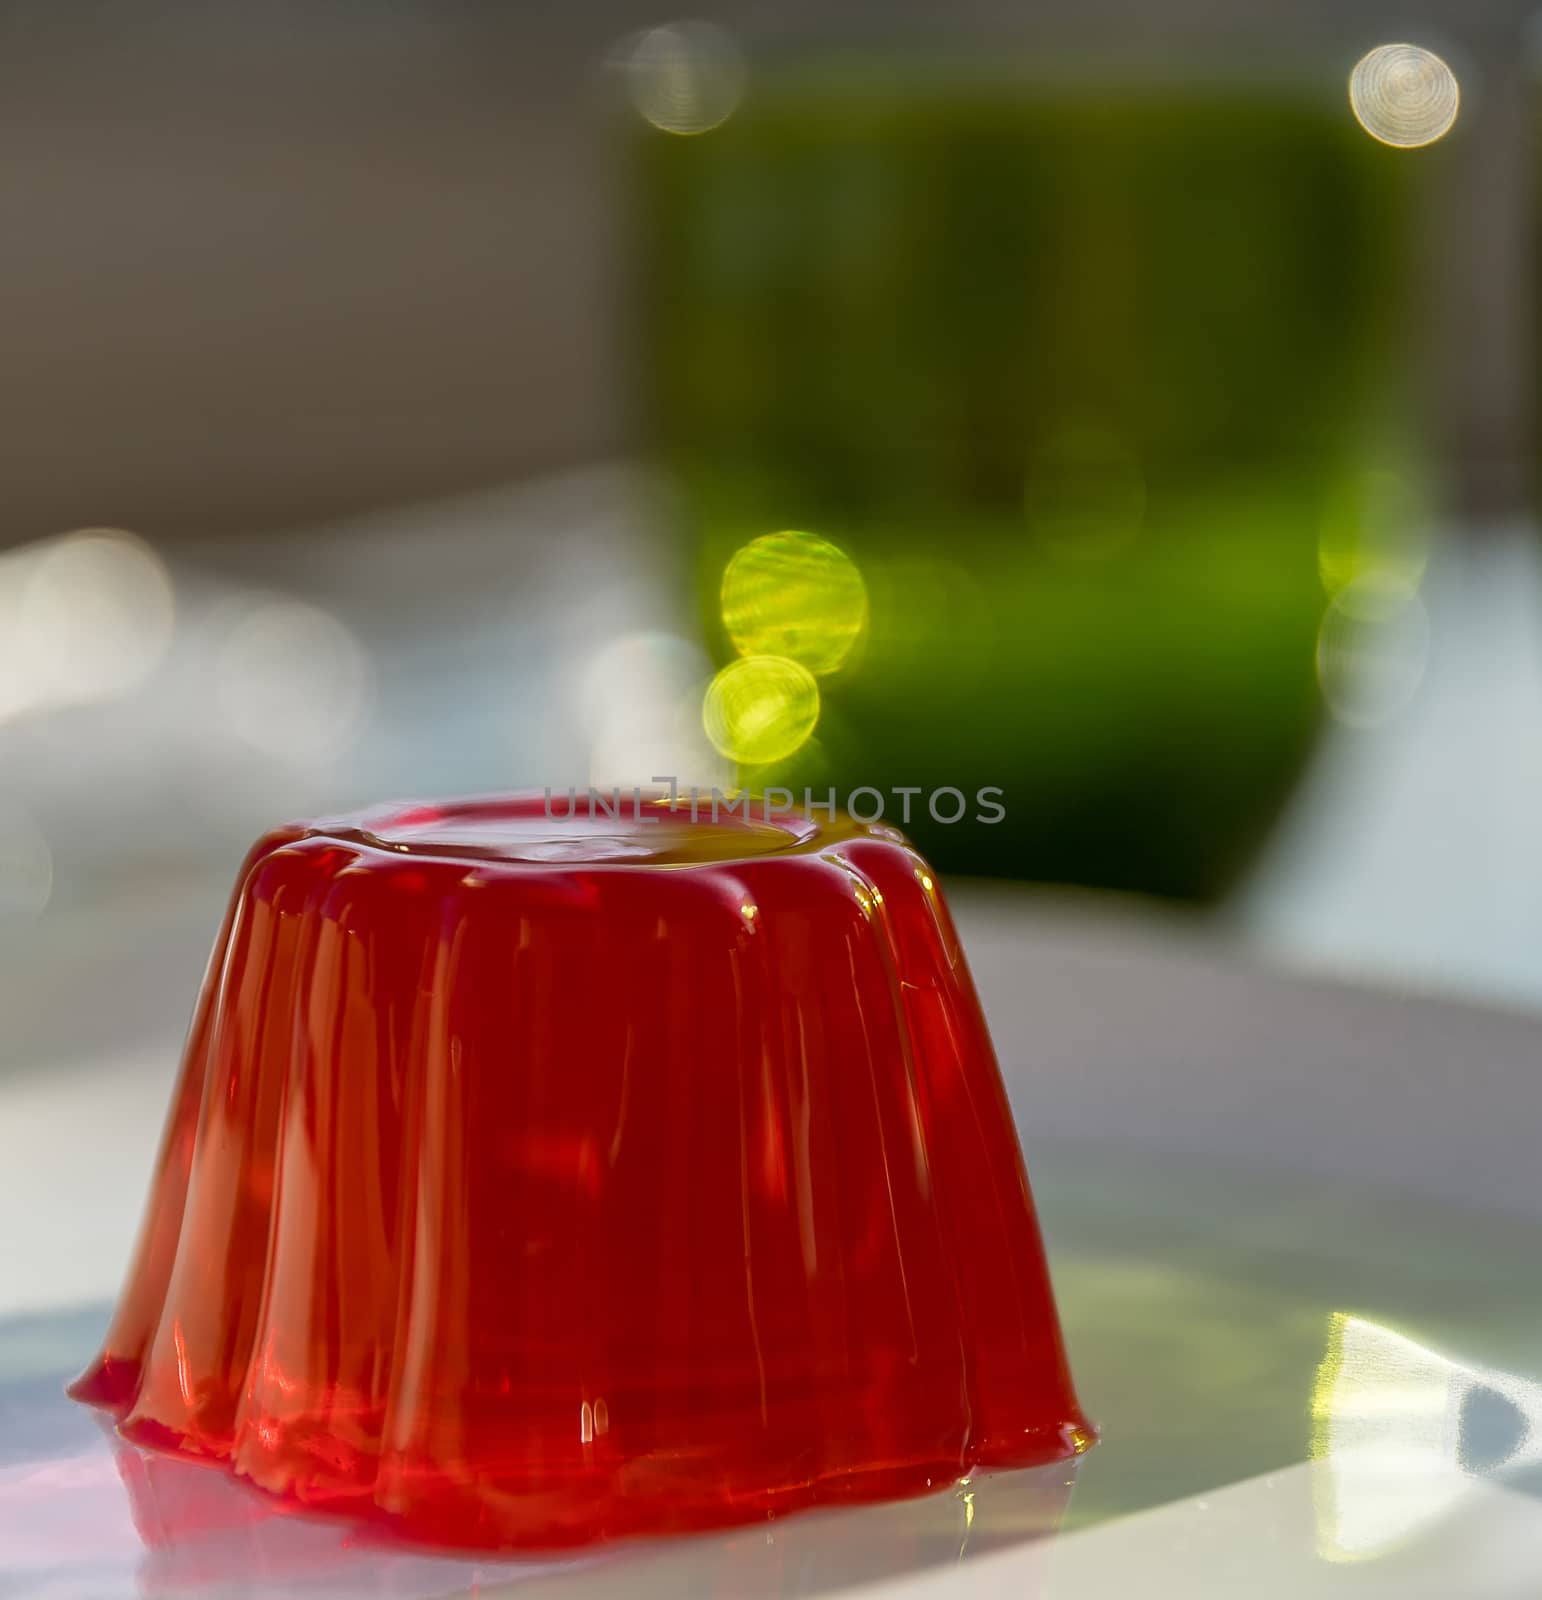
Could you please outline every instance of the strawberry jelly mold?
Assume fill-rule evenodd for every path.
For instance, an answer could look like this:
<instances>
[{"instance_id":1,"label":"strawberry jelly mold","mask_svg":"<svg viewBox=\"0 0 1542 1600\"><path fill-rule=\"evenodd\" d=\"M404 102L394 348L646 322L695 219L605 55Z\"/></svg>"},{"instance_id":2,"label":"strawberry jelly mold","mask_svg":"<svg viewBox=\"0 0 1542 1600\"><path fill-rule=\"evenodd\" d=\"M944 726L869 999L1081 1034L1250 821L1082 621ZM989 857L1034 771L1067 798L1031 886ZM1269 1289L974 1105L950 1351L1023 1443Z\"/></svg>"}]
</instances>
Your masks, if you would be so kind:
<instances>
[{"instance_id":1,"label":"strawberry jelly mold","mask_svg":"<svg viewBox=\"0 0 1542 1600\"><path fill-rule=\"evenodd\" d=\"M638 819L560 815L567 799L515 798L383 809L270 833L247 857L198 1002L136 1255L101 1354L71 1393L112 1410L129 1441L220 1463L291 1505L384 1520L412 1538L491 1547L552 1546L761 1519L808 1505L916 1494L979 1467L1028 1465L1077 1453L1091 1439L1072 1390L1022 1159L989 1038L951 920L928 867L892 828L788 813L765 823L647 800Z\"/></svg>"}]
</instances>

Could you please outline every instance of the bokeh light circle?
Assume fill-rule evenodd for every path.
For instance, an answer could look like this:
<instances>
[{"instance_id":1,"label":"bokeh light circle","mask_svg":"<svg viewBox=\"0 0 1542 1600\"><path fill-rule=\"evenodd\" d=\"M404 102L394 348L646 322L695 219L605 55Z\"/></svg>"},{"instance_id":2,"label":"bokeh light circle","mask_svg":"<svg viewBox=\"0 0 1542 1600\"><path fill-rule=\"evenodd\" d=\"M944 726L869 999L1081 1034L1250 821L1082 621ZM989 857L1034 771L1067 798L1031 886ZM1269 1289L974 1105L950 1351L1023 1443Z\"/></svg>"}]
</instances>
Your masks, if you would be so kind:
<instances>
[{"instance_id":1,"label":"bokeh light circle","mask_svg":"<svg viewBox=\"0 0 1542 1600\"><path fill-rule=\"evenodd\" d=\"M727 787L734 778L733 765L707 743L700 720L704 689L712 675L711 663L699 644L666 631L646 630L617 636L597 651L584 668L578 686L578 715L589 738L590 782L608 792L614 785L648 787L672 776L681 787Z\"/></svg>"},{"instance_id":2,"label":"bokeh light circle","mask_svg":"<svg viewBox=\"0 0 1542 1600\"><path fill-rule=\"evenodd\" d=\"M646 630L623 634L607 642L585 663L578 686L578 711L584 729L592 738L619 722L630 724L668 720L686 693L701 686L711 675L711 664L699 644L663 630Z\"/></svg>"},{"instance_id":3,"label":"bokeh light circle","mask_svg":"<svg viewBox=\"0 0 1542 1600\"><path fill-rule=\"evenodd\" d=\"M1430 625L1427 611L1419 595L1374 574L1353 580L1335 595L1326 609L1319 632L1316 654L1317 674L1325 705L1336 721L1350 728L1370 729L1387 723L1409 705L1425 677L1430 649Z\"/></svg>"},{"instance_id":4,"label":"bokeh light circle","mask_svg":"<svg viewBox=\"0 0 1542 1600\"><path fill-rule=\"evenodd\" d=\"M816 676L830 674L844 665L868 628L868 598L861 572L851 558L836 545L812 533L786 530L757 537L738 551L728 563L721 586L721 613L727 632L740 654L777 656L796 661Z\"/></svg>"},{"instance_id":5,"label":"bokeh light circle","mask_svg":"<svg viewBox=\"0 0 1542 1600\"><path fill-rule=\"evenodd\" d=\"M719 671L707 688L703 706L702 725L714 749L743 765L762 765L788 758L810 739L821 711L819 689L813 674L797 661L774 655L752 655L732 662Z\"/></svg>"},{"instance_id":6,"label":"bokeh light circle","mask_svg":"<svg viewBox=\"0 0 1542 1600\"><path fill-rule=\"evenodd\" d=\"M1323 586L1331 596L1359 579L1373 580L1381 589L1410 595L1418 589L1428 561L1430 540L1425 497L1417 485L1403 475L1383 469L1372 469L1345 476L1328 495L1319 527L1319 570Z\"/></svg>"},{"instance_id":7,"label":"bokeh light circle","mask_svg":"<svg viewBox=\"0 0 1542 1600\"><path fill-rule=\"evenodd\" d=\"M1392 43L1371 50L1357 62L1351 74L1349 90L1352 109L1361 126L1381 143L1400 148L1414 148L1433 143L1449 131L1459 113L1460 91L1456 76L1446 62L1433 52L1409 43Z\"/></svg>"},{"instance_id":8,"label":"bokeh light circle","mask_svg":"<svg viewBox=\"0 0 1542 1600\"><path fill-rule=\"evenodd\" d=\"M138 689L160 663L172 640L175 614L173 587L164 563L145 541L121 529L85 529L52 541L38 550L24 587L17 644L32 703L39 706L81 704L124 698Z\"/></svg>"},{"instance_id":9,"label":"bokeh light circle","mask_svg":"<svg viewBox=\"0 0 1542 1600\"><path fill-rule=\"evenodd\" d=\"M327 760L352 746L360 732L369 703L372 675L370 658L361 642L341 620L320 607L295 599L275 596L260 600L232 624L222 643L215 667L215 689L225 726L243 742L265 754L304 764Z\"/></svg>"},{"instance_id":10,"label":"bokeh light circle","mask_svg":"<svg viewBox=\"0 0 1542 1600\"><path fill-rule=\"evenodd\" d=\"M681 21L648 29L637 38L624 65L633 104L645 120L663 132L679 135L701 134L719 126L735 111L743 95L746 73L744 58L731 37L721 28L705 21Z\"/></svg>"}]
</instances>

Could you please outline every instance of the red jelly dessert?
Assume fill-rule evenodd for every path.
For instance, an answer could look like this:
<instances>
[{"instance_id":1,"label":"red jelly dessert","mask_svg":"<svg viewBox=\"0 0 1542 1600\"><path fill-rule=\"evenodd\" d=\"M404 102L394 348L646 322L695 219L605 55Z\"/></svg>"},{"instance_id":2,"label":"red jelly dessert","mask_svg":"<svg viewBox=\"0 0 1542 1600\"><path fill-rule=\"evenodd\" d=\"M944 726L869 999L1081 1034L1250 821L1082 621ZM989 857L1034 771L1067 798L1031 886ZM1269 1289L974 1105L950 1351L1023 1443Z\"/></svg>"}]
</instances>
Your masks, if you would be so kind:
<instances>
[{"instance_id":1,"label":"red jelly dessert","mask_svg":"<svg viewBox=\"0 0 1542 1600\"><path fill-rule=\"evenodd\" d=\"M140 1244L101 1356L71 1392L112 1409L126 1439L218 1462L293 1505L383 1519L415 1538L499 1547L548 1546L754 1520L811 1504L921 1493L978 1466L1024 1465L1076 1453L1090 1437L1071 1388L1021 1155L985 1026L952 924L928 867L892 828L790 813L723 814L653 796L613 817L562 794L392 808L273 832L247 858L195 1014Z\"/></svg>"}]
</instances>

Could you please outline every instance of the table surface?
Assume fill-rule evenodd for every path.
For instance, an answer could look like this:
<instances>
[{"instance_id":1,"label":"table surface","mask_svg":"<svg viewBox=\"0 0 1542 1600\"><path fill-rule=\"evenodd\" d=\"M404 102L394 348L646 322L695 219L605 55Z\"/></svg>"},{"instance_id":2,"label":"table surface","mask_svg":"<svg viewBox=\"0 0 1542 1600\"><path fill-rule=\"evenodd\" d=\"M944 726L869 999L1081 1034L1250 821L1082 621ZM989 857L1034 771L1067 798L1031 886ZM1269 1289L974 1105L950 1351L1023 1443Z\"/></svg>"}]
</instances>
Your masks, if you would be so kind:
<instances>
[{"instance_id":1,"label":"table surface","mask_svg":"<svg viewBox=\"0 0 1542 1600\"><path fill-rule=\"evenodd\" d=\"M1196 920L1115 902L973 886L952 896L1023 1134L1079 1386L1105 1437L1079 1467L986 1477L924 1499L554 1562L476 1562L363 1544L341 1525L280 1516L212 1470L125 1452L90 1413L61 1399L61 1382L92 1350L130 1243L192 993L225 886L211 875L116 916L109 905L50 920L30 994L12 994L20 1026L36 1029L37 1058L0 1082L0 1595L29 1596L377 1594L825 1594L876 1583L893 1596L1175 1594L1532 1594L1542 1558L1542 1521L1528 1440L1542 1406L1536 1261L1542 1213L1533 1153L1542 1097L1542 1022L1527 1015L1339 985L1252 965ZM186 1499L213 1507L218 1530L188 1544L161 1541L156 1528ZM62 1014L71 990L100 1000Z\"/></svg>"},{"instance_id":2,"label":"table surface","mask_svg":"<svg viewBox=\"0 0 1542 1600\"><path fill-rule=\"evenodd\" d=\"M92 1352L129 1249L189 1010L240 851L276 815L331 810L394 791L486 789L589 770L583 685L618 642L666 641L663 659L686 671L692 648L641 512L649 486L632 471L608 469L379 514L306 541L227 543L173 565L179 628L169 657L137 698L0 726L8 791L50 848L52 897L43 917L0 933L0 1596L457 1594L825 1594L873 1584L892 1594L1338 1593L1532 1594L1542 1553L1531 1466L1542 1188L1533 1178L1542 1086L1542 1020L1526 1014L1310 979L1250 958L1260 941L1322 961L1393 948L1402 971L1509 978L1489 992L1537 995L1529 864L1532 702L1497 688L1528 684L1541 628L1527 540L1432 568L1428 596L1444 659L1467 663L1397 736L1333 745L1231 924L1108 900L954 884L951 895L988 1011L1027 1153L1079 1387L1104 1436L1077 1471L1000 1475L918 1500L561 1562L479 1563L361 1545L350 1529L280 1516L215 1472L120 1450L92 1414L62 1399L62 1381ZM275 593L321 609L354 638L373 708L337 756L308 762L234 737L216 693L230 620ZM189 1500L217 1532L169 1543L163 1528Z\"/></svg>"}]
</instances>

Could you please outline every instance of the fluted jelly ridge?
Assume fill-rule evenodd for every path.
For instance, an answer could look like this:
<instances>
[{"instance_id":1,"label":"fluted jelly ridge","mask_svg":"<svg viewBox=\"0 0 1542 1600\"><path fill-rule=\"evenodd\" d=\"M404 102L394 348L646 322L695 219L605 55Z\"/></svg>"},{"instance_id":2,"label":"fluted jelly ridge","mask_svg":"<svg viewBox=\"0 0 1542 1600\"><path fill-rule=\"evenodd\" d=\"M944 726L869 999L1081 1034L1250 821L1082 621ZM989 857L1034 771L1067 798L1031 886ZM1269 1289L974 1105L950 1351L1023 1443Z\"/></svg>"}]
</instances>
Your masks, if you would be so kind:
<instances>
[{"instance_id":1,"label":"fluted jelly ridge","mask_svg":"<svg viewBox=\"0 0 1542 1600\"><path fill-rule=\"evenodd\" d=\"M196 1007L139 1244L101 1354L71 1391L112 1410L126 1439L218 1462L292 1504L386 1520L414 1537L496 1547L547 1546L755 1519L818 1502L922 1492L977 1467L1028 1464L1074 1453L1089 1436L1071 1388L1030 1193L1002 1083L958 939L931 870L894 830L843 818L705 816L651 797L652 820L562 815L539 795L396 807L273 831L247 856Z\"/></svg>"}]
</instances>

